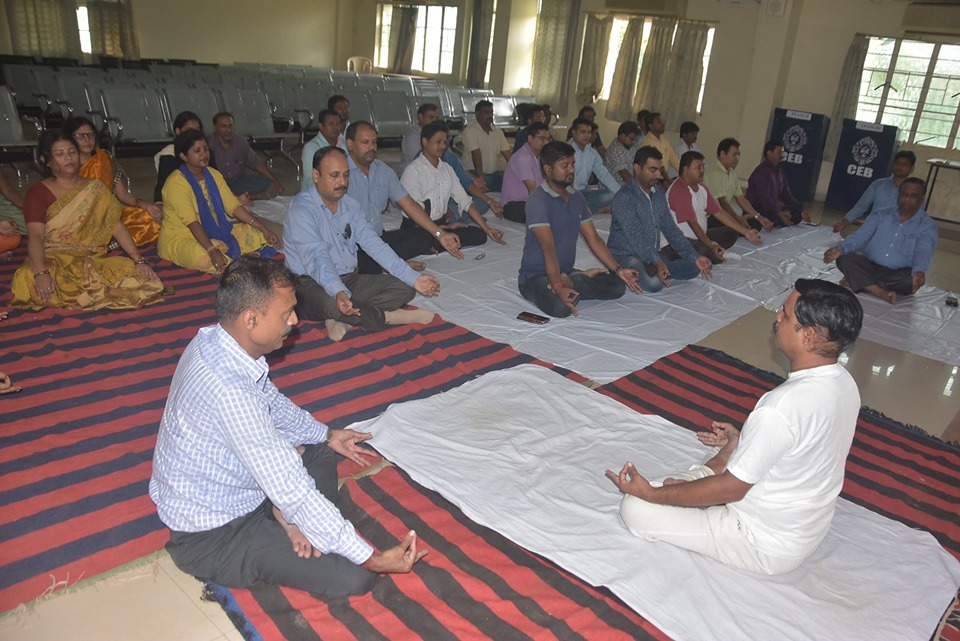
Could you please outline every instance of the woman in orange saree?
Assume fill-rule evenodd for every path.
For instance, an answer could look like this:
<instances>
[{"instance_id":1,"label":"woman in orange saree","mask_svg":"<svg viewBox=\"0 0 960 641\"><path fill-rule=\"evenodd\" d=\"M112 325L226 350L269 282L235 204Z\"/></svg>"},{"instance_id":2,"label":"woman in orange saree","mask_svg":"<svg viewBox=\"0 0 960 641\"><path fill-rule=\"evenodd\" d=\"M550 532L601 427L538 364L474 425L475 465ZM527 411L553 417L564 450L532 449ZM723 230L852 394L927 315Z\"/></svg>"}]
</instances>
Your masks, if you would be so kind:
<instances>
[{"instance_id":1,"label":"woman in orange saree","mask_svg":"<svg viewBox=\"0 0 960 641\"><path fill-rule=\"evenodd\" d=\"M125 226L120 222L121 206L113 196L99 181L79 177L79 154L74 140L60 131L48 131L40 138L39 156L51 175L29 189L24 199L24 216L26 220L28 252L27 259L14 275L11 287L13 295L12 306L39 309L47 307L71 307L91 310L105 308L135 308L161 300L163 286L138 250ZM130 257L107 256L107 246L114 237Z\"/></svg>"},{"instance_id":2,"label":"woman in orange saree","mask_svg":"<svg viewBox=\"0 0 960 641\"><path fill-rule=\"evenodd\" d=\"M150 203L130 193L116 168L111 156L97 146L95 129L93 123L85 117L73 117L64 122L63 131L74 139L79 150L81 164L79 172L81 177L99 180L110 190L123 205L121 220L128 229L135 242L139 246L157 241L163 213L162 203Z\"/></svg>"}]
</instances>

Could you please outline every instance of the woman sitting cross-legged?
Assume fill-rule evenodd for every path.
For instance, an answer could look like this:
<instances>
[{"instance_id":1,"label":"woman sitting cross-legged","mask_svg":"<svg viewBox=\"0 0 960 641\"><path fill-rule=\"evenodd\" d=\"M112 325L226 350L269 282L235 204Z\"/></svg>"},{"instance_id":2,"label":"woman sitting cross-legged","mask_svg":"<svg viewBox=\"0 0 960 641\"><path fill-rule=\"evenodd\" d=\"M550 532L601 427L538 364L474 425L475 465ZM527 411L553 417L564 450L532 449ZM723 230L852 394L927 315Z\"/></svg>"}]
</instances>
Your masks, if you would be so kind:
<instances>
[{"instance_id":1,"label":"woman sitting cross-legged","mask_svg":"<svg viewBox=\"0 0 960 641\"><path fill-rule=\"evenodd\" d=\"M163 188L164 218L158 242L158 251L160 256L185 268L212 273L220 273L233 260L244 254L255 254L267 258L276 254L274 247L280 248L279 238L245 208L232 193L219 171L209 168L209 148L203 133L196 130L181 131L174 141L175 153L182 163L177 171L170 175Z\"/></svg>"},{"instance_id":2,"label":"woman sitting cross-legged","mask_svg":"<svg viewBox=\"0 0 960 641\"><path fill-rule=\"evenodd\" d=\"M129 232L121 221L121 204L101 182L79 176L79 151L73 138L59 130L45 132L39 142L39 158L51 175L29 189L23 201L27 233L28 258L14 275L11 287L13 295L12 306L38 309L46 307L70 307L88 309L113 308L134 308L160 300L163 286L138 250ZM107 246L114 238L130 257L107 256Z\"/></svg>"},{"instance_id":3,"label":"woman sitting cross-legged","mask_svg":"<svg viewBox=\"0 0 960 641\"><path fill-rule=\"evenodd\" d=\"M92 121L84 117L73 117L66 120L63 125L63 131L74 139L80 154L80 176L101 181L116 197L124 206L122 211L121 220L138 246L155 242L158 237L163 211L161 203L151 203L130 193L111 155L98 147L95 129Z\"/></svg>"}]
</instances>

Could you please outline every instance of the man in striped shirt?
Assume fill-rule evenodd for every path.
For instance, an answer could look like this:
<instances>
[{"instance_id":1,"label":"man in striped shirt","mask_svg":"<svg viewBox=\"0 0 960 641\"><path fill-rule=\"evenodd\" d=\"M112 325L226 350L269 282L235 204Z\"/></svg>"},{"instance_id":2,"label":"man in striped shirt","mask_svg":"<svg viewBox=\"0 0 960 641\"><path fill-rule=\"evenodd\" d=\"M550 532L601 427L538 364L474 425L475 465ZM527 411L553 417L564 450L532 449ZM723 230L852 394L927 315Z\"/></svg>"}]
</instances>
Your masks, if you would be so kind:
<instances>
[{"instance_id":1,"label":"man in striped shirt","mask_svg":"<svg viewBox=\"0 0 960 641\"><path fill-rule=\"evenodd\" d=\"M396 547L379 552L362 539L337 508L337 462L342 455L365 467L372 453L356 445L370 438L370 433L331 429L291 402L271 383L265 355L279 348L297 321L294 275L280 262L242 256L224 271L216 296L218 325L202 328L184 351L174 375L160 427L149 490L162 522L172 530L167 548L177 567L189 574L238 589L266 582L305 590L322 599L369 592L378 573L406 573L426 553L411 530Z\"/></svg>"}]
</instances>

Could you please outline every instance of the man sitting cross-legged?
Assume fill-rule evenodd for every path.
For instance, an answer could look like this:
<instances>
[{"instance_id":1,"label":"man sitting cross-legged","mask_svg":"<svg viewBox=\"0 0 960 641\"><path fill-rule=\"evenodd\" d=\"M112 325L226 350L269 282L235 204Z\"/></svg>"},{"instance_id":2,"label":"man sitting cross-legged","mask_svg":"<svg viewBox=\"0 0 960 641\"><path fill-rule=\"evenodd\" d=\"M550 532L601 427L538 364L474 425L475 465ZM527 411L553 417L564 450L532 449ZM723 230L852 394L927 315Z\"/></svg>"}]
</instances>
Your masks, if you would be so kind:
<instances>
[{"instance_id":1,"label":"man sitting cross-legged","mask_svg":"<svg viewBox=\"0 0 960 641\"><path fill-rule=\"evenodd\" d=\"M325 147L315 152L312 173L315 189L299 192L290 205L284 227L285 258L288 267L297 275L297 313L304 320L324 320L332 341L342 340L349 326L361 326L368 331L384 330L388 325L430 323L434 314L425 310L401 310L418 293L431 297L439 293L440 285L435 277L417 273L390 248L369 225L360 204L346 193L349 173L346 155L339 147ZM389 273L385 274L358 274L357 269L358 246Z\"/></svg>"},{"instance_id":2,"label":"man sitting cross-legged","mask_svg":"<svg viewBox=\"0 0 960 641\"><path fill-rule=\"evenodd\" d=\"M833 226L833 232L841 232L849 225L875 211L896 207L899 195L899 188L902 183L913 172L916 162L916 155L910 150L900 150L895 155L890 176L873 181L851 209L839 220Z\"/></svg>"},{"instance_id":3,"label":"man sitting cross-legged","mask_svg":"<svg viewBox=\"0 0 960 641\"><path fill-rule=\"evenodd\" d=\"M938 240L938 226L921 206L927 189L924 181L918 178L906 178L900 185L897 207L876 210L869 216L861 228L846 238L839 246L828 249L824 255L824 263L835 261L845 279L841 282L857 292L865 291L892 304L896 302L898 295L912 295L922 287Z\"/></svg>"},{"instance_id":4,"label":"man sitting cross-legged","mask_svg":"<svg viewBox=\"0 0 960 641\"><path fill-rule=\"evenodd\" d=\"M370 227L404 260L432 252L434 239L438 240L441 247L457 258L462 258L459 238L454 234L439 227L407 193L396 174L388 165L377 159L378 135L373 125L365 121L354 121L348 126L346 132L346 143L348 151L349 184L347 193L360 203ZM384 232L382 215L391 200L419 227L407 227ZM358 271L362 274L382 274L382 267L361 248L358 253ZM408 264L419 272L425 268L423 262L408 260Z\"/></svg>"},{"instance_id":5,"label":"man sitting cross-legged","mask_svg":"<svg viewBox=\"0 0 960 641\"><path fill-rule=\"evenodd\" d=\"M773 329L777 346L791 362L787 381L762 397L740 431L728 423L713 422L711 431L699 435L704 445L721 447L708 461L660 482L648 482L630 461L617 473L607 470L606 474L624 495L620 508L621 519L634 535L650 540L666 542L740 568L768 575L784 574L798 567L814 552L827 533L843 483L846 458L852 442L860 407L858 385L838 361L839 355L857 339L864 314L858 300L849 290L826 281L799 279L776 319Z\"/></svg>"},{"instance_id":6,"label":"man sitting cross-legged","mask_svg":"<svg viewBox=\"0 0 960 641\"><path fill-rule=\"evenodd\" d=\"M712 263L707 257L699 255L678 227L670 212L666 198L659 184L663 169L661 152L652 146L641 146L635 154L633 165L635 180L625 184L614 199L610 233L607 242L611 252L622 266L637 270L640 276L640 285L645 291L655 292L670 286L669 279L690 280L702 274L706 279L711 276ZM672 258L660 250L668 245L679 257Z\"/></svg>"},{"instance_id":7,"label":"man sitting cross-legged","mask_svg":"<svg viewBox=\"0 0 960 641\"><path fill-rule=\"evenodd\" d=\"M570 145L556 141L543 146L539 159L545 178L529 197L526 206L527 231L518 280L520 293L548 315L561 318L577 314L576 304L579 299L610 300L620 298L628 286L635 294L641 291L637 284L638 274L632 269L622 268L613 257L592 222L589 208L582 194L571 187L574 179L574 150ZM578 234L582 235L593 253L608 268L574 272Z\"/></svg>"},{"instance_id":8,"label":"man sitting cross-legged","mask_svg":"<svg viewBox=\"0 0 960 641\"><path fill-rule=\"evenodd\" d=\"M367 593L380 573L406 573L426 553L411 530L396 547L380 552L363 540L337 508L337 463L342 455L365 467L372 453L356 445L370 438L370 433L330 429L286 398L271 382L265 355L279 348L297 321L294 275L279 262L244 256L227 266L215 296L218 325L202 328L184 351L174 375L159 430L149 490L162 522L172 530L166 548L177 567L189 574L233 588L245 588L267 583L304 590L322 599Z\"/></svg>"},{"instance_id":9,"label":"man sitting cross-legged","mask_svg":"<svg viewBox=\"0 0 960 641\"><path fill-rule=\"evenodd\" d=\"M424 126L421 131L422 153L411 162L403 172L401 183L412 199L417 202L435 223L459 237L461 248L485 244L488 237L503 245L502 231L489 226L460 182L451 166L441 159L448 150L449 133L446 125L437 120ZM405 215L400 227L417 230L421 235L432 236L429 232ZM458 222L460 211L467 213L476 226L471 226ZM455 216L448 213L448 204L452 197L459 211ZM438 252L444 249L438 238L430 237L434 247Z\"/></svg>"}]
</instances>

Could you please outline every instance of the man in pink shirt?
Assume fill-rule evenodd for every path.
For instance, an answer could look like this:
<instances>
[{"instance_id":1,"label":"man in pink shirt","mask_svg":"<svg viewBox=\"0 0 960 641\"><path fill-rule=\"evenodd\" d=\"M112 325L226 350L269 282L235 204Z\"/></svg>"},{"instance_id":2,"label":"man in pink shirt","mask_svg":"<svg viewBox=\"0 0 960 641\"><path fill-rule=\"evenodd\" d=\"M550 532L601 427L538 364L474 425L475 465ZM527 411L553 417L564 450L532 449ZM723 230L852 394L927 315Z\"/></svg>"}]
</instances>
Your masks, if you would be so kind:
<instances>
[{"instance_id":1,"label":"man in pink shirt","mask_svg":"<svg viewBox=\"0 0 960 641\"><path fill-rule=\"evenodd\" d=\"M504 175L501 196L505 218L522 224L526 224L525 207L528 196L537 188L544 178L539 161L540 150L551 141L550 128L543 122L533 122L527 129L527 142L509 159Z\"/></svg>"}]
</instances>

